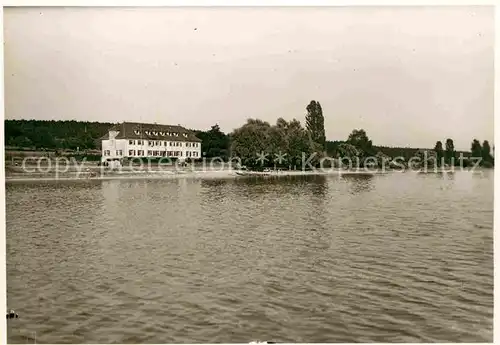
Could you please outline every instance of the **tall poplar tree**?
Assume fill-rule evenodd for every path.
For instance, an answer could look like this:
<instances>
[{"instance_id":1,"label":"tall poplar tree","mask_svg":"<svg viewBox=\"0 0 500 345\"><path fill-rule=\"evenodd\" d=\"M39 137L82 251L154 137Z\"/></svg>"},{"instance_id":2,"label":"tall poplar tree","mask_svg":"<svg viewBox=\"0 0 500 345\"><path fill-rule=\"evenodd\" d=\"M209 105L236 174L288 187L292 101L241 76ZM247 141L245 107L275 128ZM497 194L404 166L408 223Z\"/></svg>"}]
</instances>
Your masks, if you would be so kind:
<instances>
[{"instance_id":1,"label":"tall poplar tree","mask_svg":"<svg viewBox=\"0 0 500 345\"><path fill-rule=\"evenodd\" d=\"M455 153L454 144L452 139L448 138L445 143L445 157L446 163L450 164L454 164L455 158Z\"/></svg>"},{"instance_id":2,"label":"tall poplar tree","mask_svg":"<svg viewBox=\"0 0 500 345\"><path fill-rule=\"evenodd\" d=\"M435 146L434 150L436 153L437 165L441 167L442 159L444 157L444 153L443 146L441 141L437 141Z\"/></svg>"},{"instance_id":3,"label":"tall poplar tree","mask_svg":"<svg viewBox=\"0 0 500 345\"><path fill-rule=\"evenodd\" d=\"M311 137L312 141L320 145L323 151L326 147L326 140L324 124L324 119L321 106L319 102L312 100L306 108L307 112L306 119L306 127Z\"/></svg>"}]
</instances>

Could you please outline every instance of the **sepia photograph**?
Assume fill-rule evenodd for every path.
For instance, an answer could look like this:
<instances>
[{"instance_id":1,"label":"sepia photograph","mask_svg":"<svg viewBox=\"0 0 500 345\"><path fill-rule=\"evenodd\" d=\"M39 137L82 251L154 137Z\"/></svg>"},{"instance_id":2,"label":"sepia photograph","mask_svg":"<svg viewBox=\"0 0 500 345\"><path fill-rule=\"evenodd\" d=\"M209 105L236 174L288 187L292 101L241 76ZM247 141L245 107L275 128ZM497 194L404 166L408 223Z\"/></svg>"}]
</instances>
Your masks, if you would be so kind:
<instances>
[{"instance_id":1,"label":"sepia photograph","mask_svg":"<svg viewBox=\"0 0 500 345\"><path fill-rule=\"evenodd\" d=\"M494 275L494 71L495 6L193 6L19 6L3 7L5 232L6 340L10 344L149 343L493 343Z\"/></svg>"}]
</instances>

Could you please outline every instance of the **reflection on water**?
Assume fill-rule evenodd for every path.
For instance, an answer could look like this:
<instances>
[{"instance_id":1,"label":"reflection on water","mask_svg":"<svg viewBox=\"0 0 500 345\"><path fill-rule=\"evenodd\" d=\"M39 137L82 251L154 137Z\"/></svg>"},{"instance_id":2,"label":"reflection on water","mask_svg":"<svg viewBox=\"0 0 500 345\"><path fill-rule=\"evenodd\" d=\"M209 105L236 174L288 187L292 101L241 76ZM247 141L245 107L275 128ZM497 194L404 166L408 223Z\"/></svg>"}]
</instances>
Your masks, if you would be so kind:
<instances>
[{"instance_id":1,"label":"reflection on water","mask_svg":"<svg viewBox=\"0 0 500 345\"><path fill-rule=\"evenodd\" d=\"M346 182L349 186L350 193L355 194L371 191L373 187L373 183L374 175L343 175L342 180Z\"/></svg>"},{"instance_id":2,"label":"reflection on water","mask_svg":"<svg viewBox=\"0 0 500 345\"><path fill-rule=\"evenodd\" d=\"M85 181L7 184L7 269L8 307L20 312L21 318L9 323L8 342L23 343L36 331L37 343L82 343L249 342L255 340L282 342L379 342L492 341L493 269L493 175L486 171L483 175L457 172L452 179L408 173L398 173L381 176L304 176L261 178Z\"/></svg>"}]
</instances>

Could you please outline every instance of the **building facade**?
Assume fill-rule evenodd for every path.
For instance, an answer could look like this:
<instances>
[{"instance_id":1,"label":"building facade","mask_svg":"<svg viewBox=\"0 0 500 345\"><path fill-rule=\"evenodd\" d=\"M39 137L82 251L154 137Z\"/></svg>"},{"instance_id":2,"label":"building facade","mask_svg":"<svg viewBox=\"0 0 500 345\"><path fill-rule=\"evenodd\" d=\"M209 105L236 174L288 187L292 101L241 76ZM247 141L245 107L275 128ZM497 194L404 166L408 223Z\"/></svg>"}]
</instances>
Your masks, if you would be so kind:
<instances>
[{"instance_id":1,"label":"building facade","mask_svg":"<svg viewBox=\"0 0 500 345\"><path fill-rule=\"evenodd\" d=\"M197 159L201 158L201 140L192 132L183 127L179 126L125 122L120 124L113 126L106 135L101 138L102 162L121 160L125 158L131 159L136 158L160 158L164 157L173 158L182 161L188 159Z\"/></svg>"}]
</instances>

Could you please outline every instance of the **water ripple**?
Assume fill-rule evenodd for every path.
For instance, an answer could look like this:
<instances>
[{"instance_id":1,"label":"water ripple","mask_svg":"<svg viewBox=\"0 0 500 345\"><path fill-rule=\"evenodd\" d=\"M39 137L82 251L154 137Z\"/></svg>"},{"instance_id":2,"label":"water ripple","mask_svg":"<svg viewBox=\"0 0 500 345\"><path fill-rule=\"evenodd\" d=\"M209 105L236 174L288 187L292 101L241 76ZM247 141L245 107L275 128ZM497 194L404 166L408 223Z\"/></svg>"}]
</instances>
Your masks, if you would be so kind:
<instances>
[{"instance_id":1,"label":"water ripple","mask_svg":"<svg viewBox=\"0 0 500 345\"><path fill-rule=\"evenodd\" d=\"M9 343L60 343L168 343L276 341L286 342L491 342L493 337L493 176L486 172L479 177L463 172L447 179L411 174L396 174L369 178L313 176L277 179L220 179L128 181L41 182L7 184L7 269L8 305L22 316L8 322Z\"/></svg>"}]
</instances>

